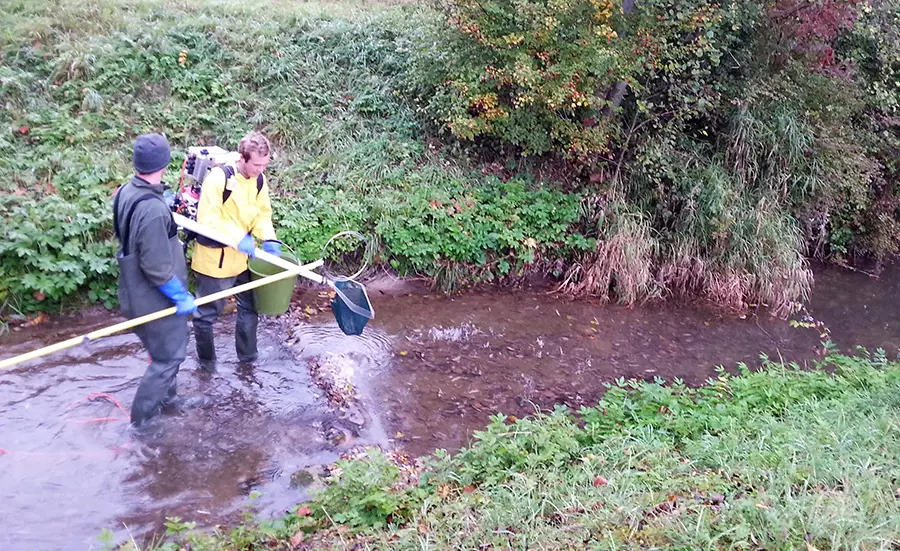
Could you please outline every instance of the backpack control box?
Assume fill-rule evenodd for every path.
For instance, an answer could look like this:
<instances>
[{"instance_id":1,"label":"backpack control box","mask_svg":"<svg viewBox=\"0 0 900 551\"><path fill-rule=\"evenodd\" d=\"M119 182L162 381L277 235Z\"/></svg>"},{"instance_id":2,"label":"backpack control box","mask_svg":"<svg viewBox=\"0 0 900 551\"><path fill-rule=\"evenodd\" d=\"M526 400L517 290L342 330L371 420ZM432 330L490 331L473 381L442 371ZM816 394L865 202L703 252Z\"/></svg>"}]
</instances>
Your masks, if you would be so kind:
<instances>
[{"instance_id":1,"label":"backpack control box","mask_svg":"<svg viewBox=\"0 0 900 551\"><path fill-rule=\"evenodd\" d=\"M196 220L198 206L202 184L205 178L213 167L228 164L234 165L239 158L239 153L227 151L221 148L213 146L197 146L188 148L183 174L184 184L177 206L183 215L191 219Z\"/></svg>"},{"instance_id":2,"label":"backpack control box","mask_svg":"<svg viewBox=\"0 0 900 551\"><path fill-rule=\"evenodd\" d=\"M181 176L182 186L178 193L172 206L172 210L196 222L201 191L203 182L211 169L217 166L228 165L234 165L239 158L239 152L230 152L218 147L210 146L189 147ZM199 236L193 232L184 230L183 246L186 254L191 242Z\"/></svg>"}]
</instances>

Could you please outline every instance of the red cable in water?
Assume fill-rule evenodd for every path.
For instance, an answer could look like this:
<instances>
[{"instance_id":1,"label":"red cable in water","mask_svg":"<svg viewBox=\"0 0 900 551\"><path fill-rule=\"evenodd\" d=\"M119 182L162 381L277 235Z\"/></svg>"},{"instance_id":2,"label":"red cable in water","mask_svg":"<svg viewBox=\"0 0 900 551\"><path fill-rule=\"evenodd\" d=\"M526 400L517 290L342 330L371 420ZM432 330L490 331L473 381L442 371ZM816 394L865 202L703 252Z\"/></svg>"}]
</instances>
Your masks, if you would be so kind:
<instances>
[{"instance_id":1,"label":"red cable in water","mask_svg":"<svg viewBox=\"0 0 900 551\"><path fill-rule=\"evenodd\" d=\"M102 417L100 418L94 418L83 420L72 420L68 422L78 424L85 424L102 422L115 421L126 420L122 417Z\"/></svg>"},{"instance_id":2,"label":"red cable in water","mask_svg":"<svg viewBox=\"0 0 900 551\"><path fill-rule=\"evenodd\" d=\"M111 402L121 411L127 416L128 412L114 397L107 393L96 393L86 396L84 399L74 402L68 406L67 411L70 410L78 404L95 400L101 398L105 399ZM73 420L68 422L83 424L88 423L112 421L119 420L127 420L127 417L104 417L100 418L93 418L85 420Z\"/></svg>"},{"instance_id":3,"label":"red cable in water","mask_svg":"<svg viewBox=\"0 0 900 551\"><path fill-rule=\"evenodd\" d=\"M0 455L12 455L38 457L69 457L73 456L82 457L100 457L105 456L109 453L116 454L130 447L132 441L129 441L122 445L112 449L107 452L14 452L0 448ZM99 399L105 399L109 401L127 416L125 417L104 417L92 418L84 420L69 420L70 423L82 424L113 421L128 420L128 412L116 398L107 393L93 393L80 400L74 402L67 407L66 411L70 410L77 405L83 402L87 402Z\"/></svg>"}]
</instances>

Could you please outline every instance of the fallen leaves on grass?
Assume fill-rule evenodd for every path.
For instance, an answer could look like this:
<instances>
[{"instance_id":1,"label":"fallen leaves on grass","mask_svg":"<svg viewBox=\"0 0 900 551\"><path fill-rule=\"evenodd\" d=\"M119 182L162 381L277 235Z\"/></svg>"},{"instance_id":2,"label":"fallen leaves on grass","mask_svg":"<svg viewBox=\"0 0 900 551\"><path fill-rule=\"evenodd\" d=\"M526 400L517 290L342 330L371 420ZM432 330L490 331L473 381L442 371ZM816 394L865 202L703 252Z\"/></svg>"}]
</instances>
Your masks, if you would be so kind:
<instances>
[{"instance_id":1,"label":"fallen leaves on grass","mask_svg":"<svg viewBox=\"0 0 900 551\"><path fill-rule=\"evenodd\" d=\"M305 536L304 532L301 531L296 533L289 539L289 543L292 548L297 548L304 540Z\"/></svg>"}]
</instances>

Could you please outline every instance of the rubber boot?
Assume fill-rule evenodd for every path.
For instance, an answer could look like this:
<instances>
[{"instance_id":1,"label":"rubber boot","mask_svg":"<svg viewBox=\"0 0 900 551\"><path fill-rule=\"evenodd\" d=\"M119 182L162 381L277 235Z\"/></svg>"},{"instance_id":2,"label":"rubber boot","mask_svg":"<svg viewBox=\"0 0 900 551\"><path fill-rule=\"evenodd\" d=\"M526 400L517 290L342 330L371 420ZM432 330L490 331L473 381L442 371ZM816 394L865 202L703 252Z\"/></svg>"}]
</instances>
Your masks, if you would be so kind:
<instances>
[{"instance_id":1,"label":"rubber boot","mask_svg":"<svg viewBox=\"0 0 900 551\"><path fill-rule=\"evenodd\" d=\"M188 333L185 320L180 317L170 316L166 318L147 323L143 326L135 328L135 332L147 349L151 357L151 362L144 374L137 388L131 410L131 423L138 427L159 414L164 402L176 393L176 376L185 357L185 350L188 338Z\"/></svg>"},{"instance_id":2,"label":"rubber boot","mask_svg":"<svg viewBox=\"0 0 900 551\"><path fill-rule=\"evenodd\" d=\"M198 359L201 370L211 373L216 371L216 357L213 327L210 325L194 323L194 334Z\"/></svg>"},{"instance_id":3,"label":"rubber boot","mask_svg":"<svg viewBox=\"0 0 900 551\"><path fill-rule=\"evenodd\" d=\"M258 357L257 337L258 317L255 312L242 312L239 308L236 321L235 330L236 341L235 343L237 355L240 362L247 363L255 361Z\"/></svg>"},{"instance_id":4,"label":"rubber boot","mask_svg":"<svg viewBox=\"0 0 900 551\"><path fill-rule=\"evenodd\" d=\"M175 382L169 387L169 389L165 398L161 404L161 412L166 413L174 412L179 410L183 401L181 397L177 393L177 386Z\"/></svg>"},{"instance_id":5,"label":"rubber boot","mask_svg":"<svg viewBox=\"0 0 900 551\"><path fill-rule=\"evenodd\" d=\"M183 413L189 409L206 405L208 402L206 396L198 396L187 398L177 394L176 386L173 384L170 388L167 396L161 405L161 413L172 415Z\"/></svg>"},{"instance_id":6,"label":"rubber boot","mask_svg":"<svg viewBox=\"0 0 900 551\"><path fill-rule=\"evenodd\" d=\"M258 357L257 337L258 321L258 314L255 309L255 299L251 291L237 294L237 312L235 326L236 350L239 361L245 363L254 362ZM240 284L249 281L249 273L245 272L238 277L236 283Z\"/></svg>"},{"instance_id":7,"label":"rubber boot","mask_svg":"<svg viewBox=\"0 0 900 551\"><path fill-rule=\"evenodd\" d=\"M137 388L131 410L131 421L134 426L140 426L159 415L168 404L175 400L177 394L175 381L183 356L170 359L153 359L144 374ZM159 335L151 335L150 339L158 341L162 339Z\"/></svg>"}]
</instances>

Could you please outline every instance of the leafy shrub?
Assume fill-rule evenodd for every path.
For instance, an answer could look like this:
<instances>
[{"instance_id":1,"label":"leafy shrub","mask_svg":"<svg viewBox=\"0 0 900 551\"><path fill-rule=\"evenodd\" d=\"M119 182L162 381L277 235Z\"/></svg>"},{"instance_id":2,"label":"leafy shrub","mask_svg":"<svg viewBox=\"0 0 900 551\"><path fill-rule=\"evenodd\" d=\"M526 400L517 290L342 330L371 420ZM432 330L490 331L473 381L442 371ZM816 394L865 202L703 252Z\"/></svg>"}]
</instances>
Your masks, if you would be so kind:
<instances>
[{"instance_id":1,"label":"leafy shrub","mask_svg":"<svg viewBox=\"0 0 900 551\"><path fill-rule=\"evenodd\" d=\"M450 186L439 188L425 187L389 195L377 229L391 258L391 264L402 273L424 273L437 277L442 262L449 262L464 268L472 267L476 280L491 281L520 273L538 260L552 261L554 256L563 254L567 247L588 246L586 240L568 236L569 227L577 218L578 196L544 188L528 189L523 181L498 182L485 181L467 188L459 182L449 182ZM444 287L448 289L465 281L465 270L460 270L456 277L443 279Z\"/></svg>"},{"instance_id":2,"label":"leafy shrub","mask_svg":"<svg viewBox=\"0 0 900 551\"><path fill-rule=\"evenodd\" d=\"M553 412L538 419L519 419L507 424L507 417L501 414L491 417L491 424L483 431L476 431L473 435L474 442L471 447L461 450L452 457L446 456L436 469L453 473L452 479L456 484L467 485L475 484L484 485L500 484L516 473L563 467L569 464L583 448L578 437L580 430L565 407L557 407Z\"/></svg>"},{"instance_id":3,"label":"leafy shrub","mask_svg":"<svg viewBox=\"0 0 900 551\"><path fill-rule=\"evenodd\" d=\"M382 452L375 450L370 450L365 459L339 461L336 465L341 471L337 479L315 495L315 504L312 509L313 517L321 522L334 522L355 527L383 527L390 523L398 523L409 518L423 496L419 492L397 485L400 477L399 469L388 461Z\"/></svg>"},{"instance_id":4,"label":"leafy shrub","mask_svg":"<svg viewBox=\"0 0 900 551\"><path fill-rule=\"evenodd\" d=\"M579 153L590 153L605 150L608 130L601 125L585 126L581 119L604 104L594 96L597 90L611 86L625 71L625 61L606 45L616 37L613 2L601 1L569 0L552 4L538 2L524 3L502 0L485 3L463 0L446 4L447 16L455 27L444 35L451 53L443 59L450 64L430 65L421 70L440 72L424 76L428 83L438 87L428 107L456 136L471 139L479 135L495 136L521 147L527 153L542 153L556 148L569 149Z\"/></svg>"},{"instance_id":5,"label":"leafy shrub","mask_svg":"<svg viewBox=\"0 0 900 551\"><path fill-rule=\"evenodd\" d=\"M91 208L88 202L68 202L60 197L51 195L39 202L19 197L5 197L0 203L0 229L7 238L0 243L0 264L5 275L0 284L0 292L9 293L16 307L22 311L53 308L76 291L90 289L91 298L112 307L115 303L115 277L117 273L114 245L107 239L97 238L109 230L112 215L104 210L105 204L101 202L98 208Z\"/></svg>"},{"instance_id":6,"label":"leafy shrub","mask_svg":"<svg viewBox=\"0 0 900 551\"><path fill-rule=\"evenodd\" d=\"M300 258L305 261L322 258L323 247L330 237L339 232L347 230L359 231L368 224L366 205L362 198L326 184L315 188L306 193L280 198L273 201L273 218L279 238L293 248Z\"/></svg>"},{"instance_id":7,"label":"leafy shrub","mask_svg":"<svg viewBox=\"0 0 900 551\"><path fill-rule=\"evenodd\" d=\"M701 113L715 100L717 90L701 87L733 43L749 6L652 0L624 10L617 2L602 0L568 0L553 3L535 2L453 0L444 4L445 25L437 24L437 38L428 35L429 49L422 47L413 63L410 86L432 116L459 138L492 137L517 146L527 155L558 151L579 159L605 157L626 137L609 114L620 107L627 86L643 98L638 107L668 118Z\"/></svg>"}]
</instances>

